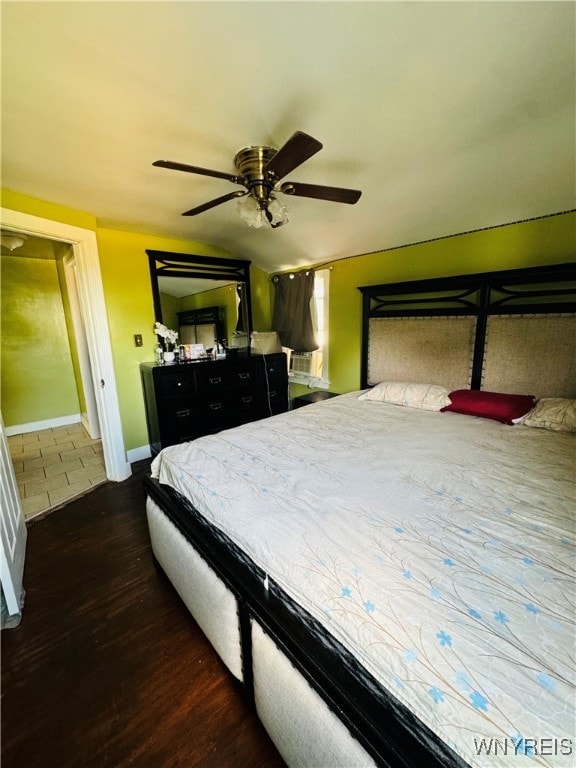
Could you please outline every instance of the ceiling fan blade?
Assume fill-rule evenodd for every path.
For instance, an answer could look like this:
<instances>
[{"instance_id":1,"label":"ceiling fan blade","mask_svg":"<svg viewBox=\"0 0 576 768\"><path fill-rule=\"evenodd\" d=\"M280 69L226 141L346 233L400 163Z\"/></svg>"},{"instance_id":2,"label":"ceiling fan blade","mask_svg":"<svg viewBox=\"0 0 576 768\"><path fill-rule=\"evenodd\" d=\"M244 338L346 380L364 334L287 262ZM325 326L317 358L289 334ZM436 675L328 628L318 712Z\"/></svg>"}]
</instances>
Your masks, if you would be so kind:
<instances>
[{"instance_id":1,"label":"ceiling fan blade","mask_svg":"<svg viewBox=\"0 0 576 768\"><path fill-rule=\"evenodd\" d=\"M294 182L285 182L280 187L280 191L287 195L300 196L348 204L355 204L361 196L362 192L358 190Z\"/></svg>"},{"instance_id":2,"label":"ceiling fan blade","mask_svg":"<svg viewBox=\"0 0 576 768\"><path fill-rule=\"evenodd\" d=\"M182 216L193 216L208 210L212 208L235 198L242 197L248 194L248 190L244 191L238 191L230 193L203 204L183 213Z\"/></svg>"},{"instance_id":3,"label":"ceiling fan blade","mask_svg":"<svg viewBox=\"0 0 576 768\"><path fill-rule=\"evenodd\" d=\"M293 135L275 154L263 169L264 174L273 174L276 179L281 179L288 173L300 165L320 150L323 146L320 142L307 134L297 131Z\"/></svg>"},{"instance_id":4,"label":"ceiling fan blade","mask_svg":"<svg viewBox=\"0 0 576 768\"><path fill-rule=\"evenodd\" d=\"M239 176L223 172L218 171L165 160L159 160L152 163L153 166L176 170L224 179L231 181L231 182L241 184L242 182Z\"/></svg>"}]
</instances>

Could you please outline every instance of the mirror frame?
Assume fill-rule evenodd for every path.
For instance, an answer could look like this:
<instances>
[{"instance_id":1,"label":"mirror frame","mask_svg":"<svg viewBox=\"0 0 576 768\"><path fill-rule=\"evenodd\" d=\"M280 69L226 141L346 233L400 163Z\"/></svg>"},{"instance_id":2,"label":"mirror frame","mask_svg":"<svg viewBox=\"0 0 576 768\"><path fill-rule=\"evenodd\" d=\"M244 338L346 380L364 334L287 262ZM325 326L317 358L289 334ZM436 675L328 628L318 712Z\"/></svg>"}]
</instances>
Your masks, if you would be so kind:
<instances>
[{"instance_id":1,"label":"mirror frame","mask_svg":"<svg viewBox=\"0 0 576 768\"><path fill-rule=\"evenodd\" d=\"M179 277L187 277L218 280L228 280L232 282L242 282L245 286L246 315L248 339L253 329L250 278L250 261L245 260L187 254L146 249L148 256L153 298L155 321L162 323L162 313L158 278L162 276Z\"/></svg>"}]
</instances>

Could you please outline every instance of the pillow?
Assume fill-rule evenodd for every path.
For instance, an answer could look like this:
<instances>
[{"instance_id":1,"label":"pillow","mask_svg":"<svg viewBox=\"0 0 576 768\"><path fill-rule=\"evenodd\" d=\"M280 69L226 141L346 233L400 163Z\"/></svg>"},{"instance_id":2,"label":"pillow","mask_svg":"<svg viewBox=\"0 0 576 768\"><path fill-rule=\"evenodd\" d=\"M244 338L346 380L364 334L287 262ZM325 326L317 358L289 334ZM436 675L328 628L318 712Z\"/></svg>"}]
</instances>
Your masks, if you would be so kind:
<instances>
[{"instance_id":1,"label":"pillow","mask_svg":"<svg viewBox=\"0 0 576 768\"><path fill-rule=\"evenodd\" d=\"M535 397L531 395L506 394L475 390L455 390L449 394L451 404L441 409L445 412L454 412L486 418L512 425L515 419L518 419L526 414L534 407Z\"/></svg>"},{"instance_id":2,"label":"pillow","mask_svg":"<svg viewBox=\"0 0 576 768\"><path fill-rule=\"evenodd\" d=\"M448 389L441 386L415 383L395 382L381 382L366 393L360 395L358 399L375 401L434 411L439 411L450 402Z\"/></svg>"},{"instance_id":3,"label":"pillow","mask_svg":"<svg viewBox=\"0 0 576 768\"><path fill-rule=\"evenodd\" d=\"M526 416L522 421L524 425L532 427L543 428L555 431L572 432L576 432L576 400L564 398L542 398Z\"/></svg>"}]
</instances>

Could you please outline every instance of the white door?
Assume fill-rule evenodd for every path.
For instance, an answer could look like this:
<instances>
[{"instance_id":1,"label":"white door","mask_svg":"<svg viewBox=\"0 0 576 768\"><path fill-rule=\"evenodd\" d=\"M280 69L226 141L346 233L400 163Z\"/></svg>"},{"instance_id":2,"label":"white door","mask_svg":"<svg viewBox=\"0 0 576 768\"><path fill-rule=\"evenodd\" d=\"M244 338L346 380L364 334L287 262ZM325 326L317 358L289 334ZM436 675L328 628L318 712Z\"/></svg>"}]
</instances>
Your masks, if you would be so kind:
<instances>
[{"instance_id":1,"label":"white door","mask_svg":"<svg viewBox=\"0 0 576 768\"><path fill-rule=\"evenodd\" d=\"M101 435L93 380L93 376L87 342L86 332L78 297L76 273L77 267L76 256L64 256L63 262L72 323L76 345L83 392L86 405L86 412L81 414L82 423L92 439L99 439Z\"/></svg>"},{"instance_id":2,"label":"white door","mask_svg":"<svg viewBox=\"0 0 576 768\"><path fill-rule=\"evenodd\" d=\"M8 615L12 616L21 613L23 602L23 575L27 533L15 476L6 438L3 422L0 413L0 486L1 520L0 578Z\"/></svg>"}]
</instances>

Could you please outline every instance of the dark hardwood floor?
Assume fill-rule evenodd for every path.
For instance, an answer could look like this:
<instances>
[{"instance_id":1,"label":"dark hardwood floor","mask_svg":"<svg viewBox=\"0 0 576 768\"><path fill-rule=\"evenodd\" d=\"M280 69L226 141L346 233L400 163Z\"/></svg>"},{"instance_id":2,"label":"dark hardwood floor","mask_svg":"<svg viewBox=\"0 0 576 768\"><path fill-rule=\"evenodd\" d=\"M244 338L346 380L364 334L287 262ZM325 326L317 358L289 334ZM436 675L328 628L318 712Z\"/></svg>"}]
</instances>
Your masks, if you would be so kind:
<instances>
[{"instance_id":1,"label":"dark hardwood floor","mask_svg":"<svg viewBox=\"0 0 576 768\"><path fill-rule=\"evenodd\" d=\"M154 566L145 519L142 479L149 462L139 462L132 478L120 484L107 482L85 496L29 526L24 585L27 594L20 626L2 631L2 768L114 768L225 767L280 768L285 765L253 712L246 705L240 688L220 661L161 571Z\"/></svg>"}]
</instances>

